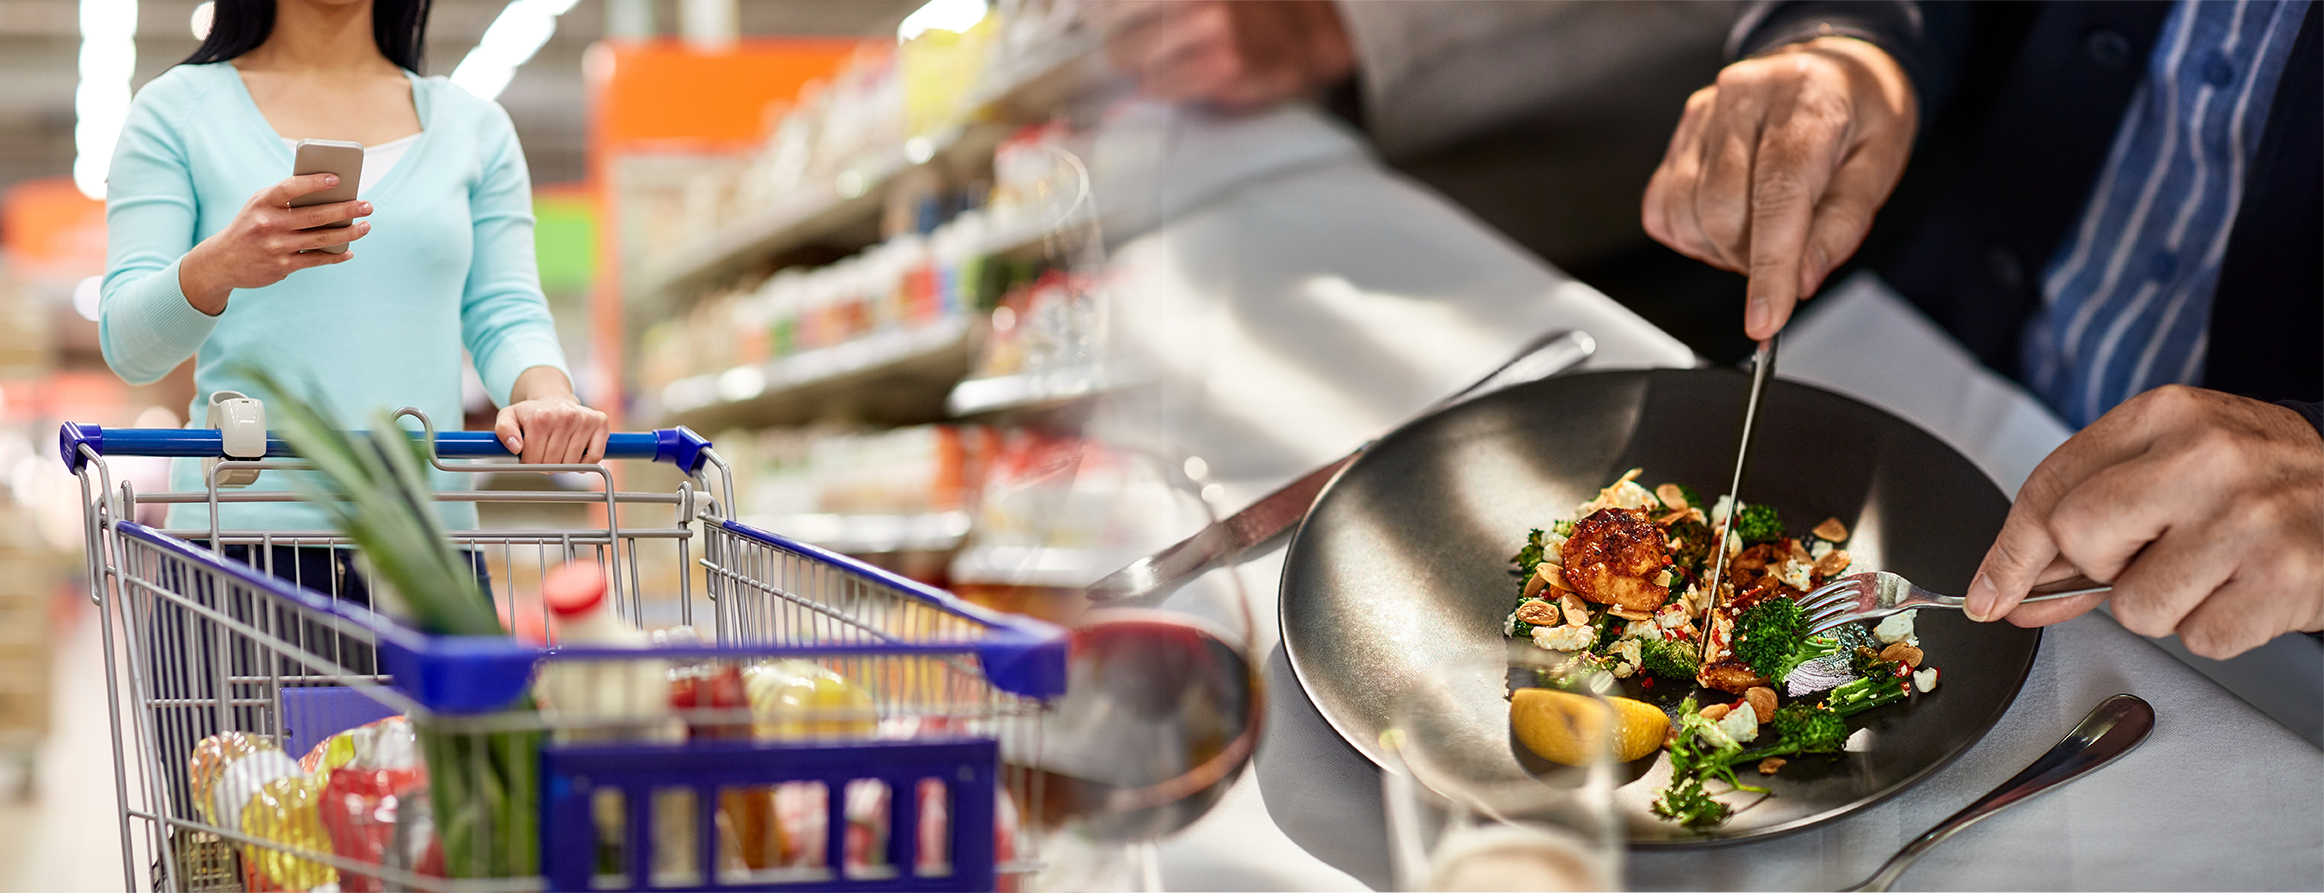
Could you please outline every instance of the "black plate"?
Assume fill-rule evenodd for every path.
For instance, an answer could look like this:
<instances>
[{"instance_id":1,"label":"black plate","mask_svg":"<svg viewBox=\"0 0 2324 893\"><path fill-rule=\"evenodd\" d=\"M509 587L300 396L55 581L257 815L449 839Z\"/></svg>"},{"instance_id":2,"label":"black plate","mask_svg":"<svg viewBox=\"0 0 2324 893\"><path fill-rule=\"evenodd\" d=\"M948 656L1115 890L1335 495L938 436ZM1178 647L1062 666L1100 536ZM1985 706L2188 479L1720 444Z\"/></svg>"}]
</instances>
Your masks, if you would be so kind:
<instances>
[{"instance_id":1,"label":"black plate","mask_svg":"<svg viewBox=\"0 0 2324 893\"><path fill-rule=\"evenodd\" d=\"M1389 435L1343 473L1320 498L1288 548L1280 603L1282 638L1290 663L1321 715L1355 748L1381 763L1377 742L1400 695L1430 666L1492 658L1503 650L1502 623L1518 591L1506 564L1530 528L1561 518L1631 467L1644 467L1643 483L1682 482L1711 498L1729 476L1749 378L1727 370L1652 370L1576 374L1509 389L1415 422ZM1879 409L1808 386L1776 380L1765 398L1743 496L1775 505L1796 536L1829 515L1849 524L1856 570L1892 570L1935 592L1963 592L2008 510L2008 500L1982 472L1937 438ZM1936 691L1852 719L1867 729L1844 754L1796 759L1769 781L1775 796L1726 795L1738 813L1720 829L1696 833L1651 817L1646 805L1667 774L1659 764L1621 789L1616 800L1637 846L1688 846L1730 843L1788 833L1861 809L1912 786L1974 744L2008 708L2031 668L2040 632L1971 621L1952 611L1922 611L1916 623L1922 646L1943 675ZM1646 692L1632 679L1627 694L1667 703L1686 694L1670 683Z\"/></svg>"}]
</instances>

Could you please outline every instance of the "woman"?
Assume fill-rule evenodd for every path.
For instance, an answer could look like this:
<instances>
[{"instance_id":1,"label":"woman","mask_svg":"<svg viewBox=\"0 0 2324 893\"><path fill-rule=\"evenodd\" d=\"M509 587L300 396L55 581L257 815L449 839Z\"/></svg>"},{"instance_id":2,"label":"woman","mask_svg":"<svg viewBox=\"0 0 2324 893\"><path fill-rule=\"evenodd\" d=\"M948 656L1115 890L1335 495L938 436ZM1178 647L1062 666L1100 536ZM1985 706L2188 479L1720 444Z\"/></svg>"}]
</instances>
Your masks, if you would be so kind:
<instances>
[{"instance_id":1,"label":"woman","mask_svg":"<svg viewBox=\"0 0 2324 893\"><path fill-rule=\"evenodd\" d=\"M103 287L100 342L110 367L131 383L150 383L193 356L197 394L188 418L200 423L207 395L217 390L256 391L235 369L254 364L304 388L358 422L372 407L416 406L441 425L459 420L463 347L501 411L496 432L524 462L594 462L603 456L606 416L577 402L536 275L528 168L503 109L438 79L417 75L429 0L217 0L212 29L193 56L146 85L134 100L108 177L108 268ZM349 140L368 147L356 201L292 209L289 200L336 184L334 175L290 176L293 143L302 138ZM223 506L220 527L313 530L328 526L312 508L287 502ZM172 490L204 490L199 462L181 459L172 466ZM208 506L180 505L172 509L170 528L209 528ZM474 527L472 505L445 505L448 525ZM466 475L438 475L440 488L464 488ZM285 488L279 474L267 473L254 488ZM357 242L342 254L311 249ZM310 230L321 224L351 220L352 227Z\"/></svg>"},{"instance_id":2,"label":"woman","mask_svg":"<svg viewBox=\"0 0 2324 893\"><path fill-rule=\"evenodd\" d=\"M596 462L604 452L606 418L576 401L536 274L528 170L502 108L418 71L428 0L217 0L212 29L194 55L146 85L133 102L108 179L108 268L103 287L100 342L109 365L132 384L155 381L192 356L197 393L188 417L199 425L209 393L259 390L237 370L261 366L360 424L373 407L417 406L440 425L460 420L463 348L501 411L496 432L525 463ZM212 671L251 669L191 666L167 645L203 624L189 610L157 605L149 618L158 664L149 695L191 704L216 700ZM305 138L356 141L368 147L355 201L292 209L289 200L336 185L333 175L292 177L292 142ZM369 602L342 549L278 547L259 557L231 545L224 552L338 597ZM220 529L290 531L327 529L324 515L308 506L288 502L221 505ZM337 641L314 624L272 624L352 674L370 673L369 648ZM162 721L163 748L185 753L224 718L195 706ZM198 460L174 460L171 490L205 490ZM175 505L167 527L209 529L208 505ZM442 505L449 528L475 527L472 503ZM192 817L183 774L172 772L168 789L182 817ZM465 488L470 475L437 474L439 489ZM285 489L281 472L266 472L252 489ZM237 728L261 728L259 716L235 716ZM339 255L311 249L360 242ZM321 224L350 220L349 228L310 230ZM218 594L188 591L187 597L211 602Z\"/></svg>"}]
</instances>

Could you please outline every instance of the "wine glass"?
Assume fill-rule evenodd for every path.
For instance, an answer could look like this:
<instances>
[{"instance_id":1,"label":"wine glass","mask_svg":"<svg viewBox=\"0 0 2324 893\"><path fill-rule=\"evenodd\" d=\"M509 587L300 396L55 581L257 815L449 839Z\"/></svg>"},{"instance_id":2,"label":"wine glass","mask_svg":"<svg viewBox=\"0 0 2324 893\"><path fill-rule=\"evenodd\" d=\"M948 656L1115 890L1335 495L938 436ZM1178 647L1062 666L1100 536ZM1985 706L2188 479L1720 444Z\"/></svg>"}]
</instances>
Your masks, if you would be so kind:
<instances>
[{"instance_id":1,"label":"wine glass","mask_svg":"<svg viewBox=\"0 0 2324 893\"><path fill-rule=\"evenodd\" d=\"M1040 827L1040 889L1153 889L1160 884L1153 844L1207 814L1247 765L1256 746L1262 711L1249 603L1236 571L1217 570L1156 607L1094 607L1082 588L1129 561L1186 536L1215 519L1202 491L1210 481L1188 473L1191 463L1081 435L1028 434L1021 453L1004 448L999 462L1024 466L1024 475L999 474L987 482L977 535L954 566L956 585L989 604L998 602L1066 625L1071 632L1067 690L1042 721L1038 751L1004 755L1026 772L1027 818Z\"/></svg>"},{"instance_id":2,"label":"wine glass","mask_svg":"<svg viewBox=\"0 0 2324 893\"><path fill-rule=\"evenodd\" d=\"M1394 762L1383 775L1383 795L1398 890L1613 890L1621 886L1623 832L1614 813L1616 712L1593 677L1565 674L1548 653L1518 646L1504 660L1458 663L1433 669L1394 708L1395 724L1381 739Z\"/></svg>"}]
</instances>

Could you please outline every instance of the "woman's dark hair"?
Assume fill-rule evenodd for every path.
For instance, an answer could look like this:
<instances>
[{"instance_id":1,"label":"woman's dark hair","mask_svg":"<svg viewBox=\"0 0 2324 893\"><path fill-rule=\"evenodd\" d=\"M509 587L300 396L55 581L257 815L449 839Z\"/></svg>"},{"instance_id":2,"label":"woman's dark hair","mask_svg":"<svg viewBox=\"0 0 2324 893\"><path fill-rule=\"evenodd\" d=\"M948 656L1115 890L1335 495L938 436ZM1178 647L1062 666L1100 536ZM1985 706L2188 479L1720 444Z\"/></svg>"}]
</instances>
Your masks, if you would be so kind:
<instances>
[{"instance_id":1,"label":"woman's dark hair","mask_svg":"<svg viewBox=\"0 0 2324 893\"><path fill-rule=\"evenodd\" d=\"M214 0L211 27L199 48L181 64L199 64L229 61L255 49L269 37L275 22L276 0ZM373 0L373 35L379 51L394 64L418 74L424 53L426 27L431 0Z\"/></svg>"}]
</instances>

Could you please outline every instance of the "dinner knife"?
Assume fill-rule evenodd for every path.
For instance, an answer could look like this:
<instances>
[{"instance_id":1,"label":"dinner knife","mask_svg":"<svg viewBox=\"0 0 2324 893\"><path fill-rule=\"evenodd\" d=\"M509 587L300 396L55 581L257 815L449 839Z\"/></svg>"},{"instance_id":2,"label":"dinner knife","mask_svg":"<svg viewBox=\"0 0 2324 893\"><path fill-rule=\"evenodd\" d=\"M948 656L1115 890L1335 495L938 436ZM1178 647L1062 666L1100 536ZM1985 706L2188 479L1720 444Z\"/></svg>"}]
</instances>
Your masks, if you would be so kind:
<instances>
[{"instance_id":1,"label":"dinner knife","mask_svg":"<svg viewBox=\"0 0 2324 893\"><path fill-rule=\"evenodd\" d=\"M1332 478L1377 442L1375 438L1346 455L1308 473L1232 515L1208 525L1193 536L1136 561L1088 586L1087 595L1094 602L1110 604L1150 604L1168 595L1188 581L1282 535L1299 522ZM1458 392L1436 402L1412 418L1416 419L1512 386L1545 378L1573 368L1593 355L1597 345L1592 335L1579 329L1549 332L1525 344L1511 359Z\"/></svg>"},{"instance_id":2,"label":"dinner knife","mask_svg":"<svg viewBox=\"0 0 2324 893\"><path fill-rule=\"evenodd\" d=\"M1759 407L1776 359L1778 334L1759 343L1754 355L1752 376L1737 453L1728 490L1729 506L1726 525L1713 529L1720 534L1712 549L1715 557L1712 573L1705 582L1709 591L1698 629L1698 649L1706 648L1709 642L1711 620L1719 602L1719 591L1727 558L1726 538L1736 528L1742 503L1739 497L1739 488L1746 466ZM1700 656L1708 659L1707 651Z\"/></svg>"}]
</instances>

